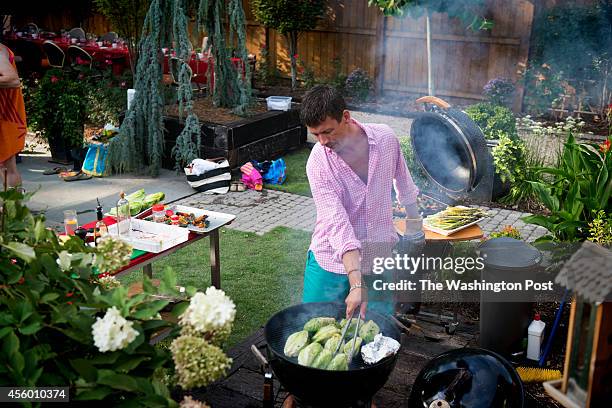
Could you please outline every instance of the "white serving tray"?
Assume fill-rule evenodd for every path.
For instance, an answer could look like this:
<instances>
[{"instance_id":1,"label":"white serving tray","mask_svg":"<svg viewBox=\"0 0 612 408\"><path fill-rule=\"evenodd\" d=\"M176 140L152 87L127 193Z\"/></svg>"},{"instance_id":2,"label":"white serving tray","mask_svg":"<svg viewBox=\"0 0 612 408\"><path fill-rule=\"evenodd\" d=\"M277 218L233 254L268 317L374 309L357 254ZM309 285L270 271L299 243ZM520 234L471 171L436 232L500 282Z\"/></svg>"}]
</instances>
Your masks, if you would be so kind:
<instances>
[{"instance_id":1,"label":"white serving tray","mask_svg":"<svg viewBox=\"0 0 612 408\"><path fill-rule=\"evenodd\" d=\"M131 218L131 230L129 234L124 234L118 235L118 224L113 224L108 227L110 235L117 236L124 241L130 244L133 248L149 252L156 253L162 252L188 240L189 230L180 227ZM150 235L150 238L143 238L144 234Z\"/></svg>"},{"instance_id":2,"label":"white serving tray","mask_svg":"<svg viewBox=\"0 0 612 408\"><path fill-rule=\"evenodd\" d=\"M191 224L186 227L178 227L197 233L206 233L218 228L229 223L235 219L235 215L231 214L216 212L180 205L170 205L166 206L165 210L171 210L175 212L192 213L197 217L207 214L209 223L207 227L203 228L199 228L192 225Z\"/></svg>"},{"instance_id":3,"label":"white serving tray","mask_svg":"<svg viewBox=\"0 0 612 408\"><path fill-rule=\"evenodd\" d=\"M446 236L448 236L467 228L473 225L477 224L482 221L488 217L482 217L474 221L462 226L451 230L447 230L439 228L429 225L428 220L431 217L435 216L437 214L433 214L423 219L423 228L436 233ZM470 208L465 206L455 206L458 208Z\"/></svg>"}]
</instances>

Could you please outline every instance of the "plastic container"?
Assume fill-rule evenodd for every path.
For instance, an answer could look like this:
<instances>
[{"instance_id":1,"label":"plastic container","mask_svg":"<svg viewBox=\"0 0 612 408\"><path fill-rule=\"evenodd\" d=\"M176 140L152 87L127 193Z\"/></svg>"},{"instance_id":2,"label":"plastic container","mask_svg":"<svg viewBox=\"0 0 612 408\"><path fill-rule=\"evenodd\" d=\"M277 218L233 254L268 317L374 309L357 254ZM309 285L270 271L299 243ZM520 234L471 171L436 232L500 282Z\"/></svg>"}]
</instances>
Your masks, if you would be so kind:
<instances>
[{"instance_id":1,"label":"plastic container","mask_svg":"<svg viewBox=\"0 0 612 408\"><path fill-rule=\"evenodd\" d=\"M540 320L540 315L536 314L533 321L531 323L528 328L528 334L527 357L529 359L539 361L541 352L541 347L543 340L544 336L544 332L546 324Z\"/></svg>"},{"instance_id":2,"label":"plastic container","mask_svg":"<svg viewBox=\"0 0 612 408\"><path fill-rule=\"evenodd\" d=\"M164 222L165 218L165 206L162 204L156 204L152 206L152 210L153 220L155 222Z\"/></svg>"},{"instance_id":3,"label":"plastic container","mask_svg":"<svg viewBox=\"0 0 612 408\"><path fill-rule=\"evenodd\" d=\"M291 105L292 97L280 96L271 96L266 98L268 110L279 110L286 111L290 109Z\"/></svg>"},{"instance_id":4,"label":"plastic container","mask_svg":"<svg viewBox=\"0 0 612 408\"><path fill-rule=\"evenodd\" d=\"M121 235L120 239L130 244L133 248L149 252L158 253L167 250L188 240L190 231L184 228L137 219L131 219L131 230L129 235ZM118 236L117 224L111 224L108 228L110 235Z\"/></svg>"}]
</instances>

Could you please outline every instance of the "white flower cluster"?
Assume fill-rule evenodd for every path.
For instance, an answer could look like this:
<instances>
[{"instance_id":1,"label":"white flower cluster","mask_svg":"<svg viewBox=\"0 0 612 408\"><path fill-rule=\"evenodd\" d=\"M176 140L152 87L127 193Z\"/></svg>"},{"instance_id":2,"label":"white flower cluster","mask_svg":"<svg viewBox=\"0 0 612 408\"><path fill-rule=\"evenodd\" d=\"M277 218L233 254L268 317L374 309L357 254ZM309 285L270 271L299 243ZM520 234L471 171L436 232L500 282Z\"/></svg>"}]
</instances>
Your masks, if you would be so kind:
<instances>
[{"instance_id":1,"label":"white flower cluster","mask_svg":"<svg viewBox=\"0 0 612 408\"><path fill-rule=\"evenodd\" d=\"M100 273L106 273L118 270L129 263L132 252L132 246L126 242L110 235L106 235L98 241L96 248L96 259L95 263Z\"/></svg>"},{"instance_id":2,"label":"white flower cluster","mask_svg":"<svg viewBox=\"0 0 612 408\"><path fill-rule=\"evenodd\" d=\"M544 126L543 123L533 120L529 114L524 117L518 119L518 125L526 128L537 135L562 135L568 132L577 133L584 129L585 123L583 120L568 116L565 121L557 122L551 126ZM591 134L593 132L587 132Z\"/></svg>"},{"instance_id":3,"label":"white flower cluster","mask_svg":"<svg viewBox=\"0 0 612 408\"><path fill-rule=\"evenodd\" d=\"M104 276L98 279L98 285L105 290L111 290L113 289L121 286L121 282L115 277L111 275L107 275L109 276Z\"/></svg>"},{"instance_id":4,"label":"white flower cluster","mask_svg":"<svg viewBox=\"0 0 612 408\"><path fill-rule=\"evenodd\" d=\"M103 319L98 317L96 322L92 326L92 332L95 346L102 352L111 351L115 351L126 347L137 337L138 333L133 327L133 322L127 320L122 316L117 308L114 306L108 309Z\"/></svg>"},{"instance_id":5,"label":"white flower cluster","mask_svg":"<svg viewBox=\"0 0 612 408\"><path fill-rule=\"evenodd\" d=\"M189 306L181 316L180 321L180 325L189 325L199 332L203 333L210 332L223 328L232 323L235 317L235 305L231 299L221 290L210 286L205 293L197 292L191 299Z\"/></svg>"}]
</instances>

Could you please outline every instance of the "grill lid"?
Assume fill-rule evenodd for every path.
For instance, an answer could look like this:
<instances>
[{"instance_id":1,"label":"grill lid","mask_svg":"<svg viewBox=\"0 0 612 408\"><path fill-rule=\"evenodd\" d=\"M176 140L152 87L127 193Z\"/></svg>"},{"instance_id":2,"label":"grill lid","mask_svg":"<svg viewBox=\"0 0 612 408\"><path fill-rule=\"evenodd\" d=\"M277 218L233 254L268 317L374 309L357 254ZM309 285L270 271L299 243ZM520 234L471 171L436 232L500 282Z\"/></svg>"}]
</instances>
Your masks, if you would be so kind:
<instances>
[{"instance_id":1,"label":"grill lid","mask_svg":"<svg viewBox=\"0 0 612 408\"><path fill-rule=\"evenodd\" d=\"M532 268L540 263L542 259L542 255L540 251L531 245L520 240L507 237L501 237L488 240L481 244L478 249L479 255L483 257L485 266L503 270L511 270L515 271L524 270Z\"/></svg>"},{"instance_id":2,"label":"grill lid","mask_svg":"<svg viewBox=\"0 0 612 408\"><path fill-rule=\"evenodd\" d=\"M431 181L444 191L452 193L467 193L472 191L478 184L487 170L486 166L489 160L484 156L489 154L484 136L481 130L464 112L449 107L446 103L443 108L436 107L430 112L420 112L410 116L415 117L410 130L412 147L417 161Z\"/></svg>"}]
</instances>

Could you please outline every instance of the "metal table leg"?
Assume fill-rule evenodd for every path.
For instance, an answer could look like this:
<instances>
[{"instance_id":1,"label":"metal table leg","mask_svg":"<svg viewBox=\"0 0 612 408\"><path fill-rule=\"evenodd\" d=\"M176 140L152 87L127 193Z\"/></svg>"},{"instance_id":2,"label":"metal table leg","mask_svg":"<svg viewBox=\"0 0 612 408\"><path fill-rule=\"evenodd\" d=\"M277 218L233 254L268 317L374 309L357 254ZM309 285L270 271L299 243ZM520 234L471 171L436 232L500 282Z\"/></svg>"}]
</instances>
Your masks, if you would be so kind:
<instances>
[{"instance_id":1,"label":"metal table leg","mask_svg":"<svg viewBox=\"0 0 612 408\"><path fill-rule=\"evenodd\" d=\"M149 263L143 267L143 275L149 277L147 278L152 279L152 264Z\"/></svg>"},{"instance_id":2,"label":"metal table leg","mask_svg":"<svg viewBox=\"0 0 612 408\"><path fill-rule=\"evenodd\" d=\"M211 281L212 285L218 289L220 289L221 285L220 265L219 242L219 231L220 230L216 229L211 232L209 236L210 240L210 252L211 274Z\"/></svg>"}]
</instances>

